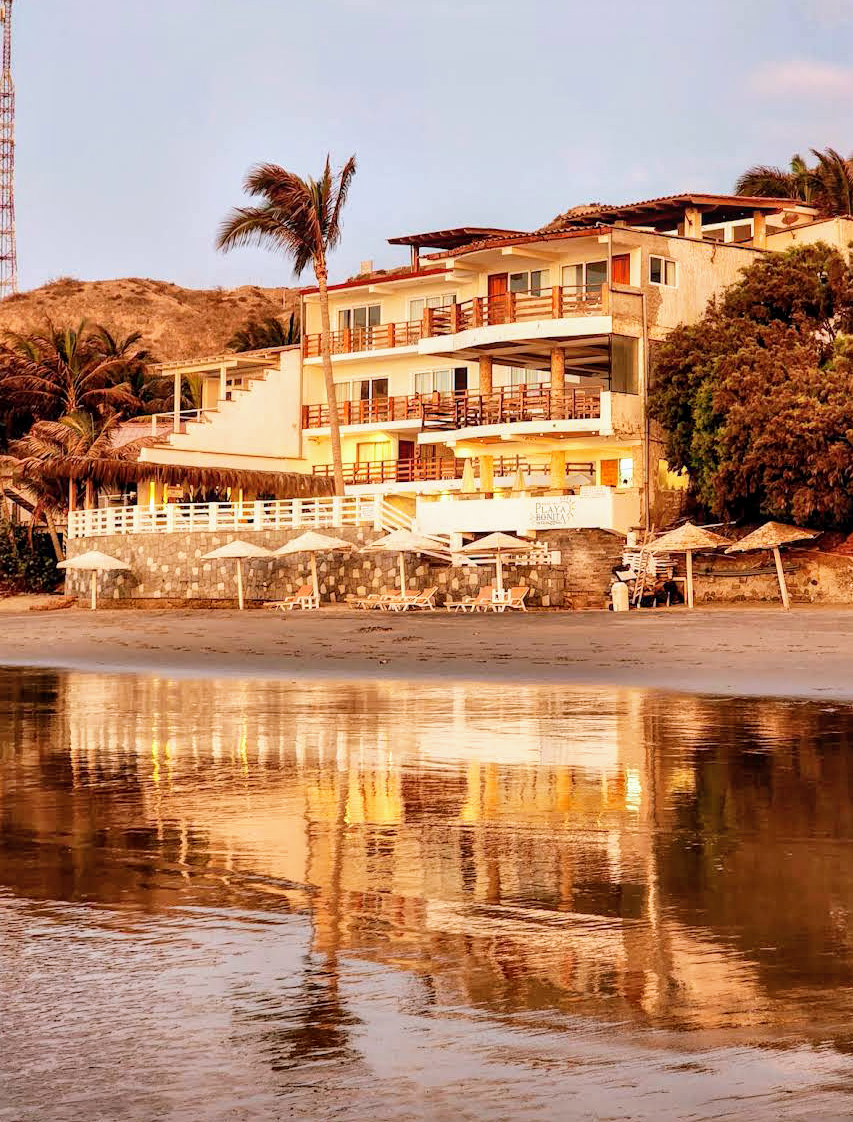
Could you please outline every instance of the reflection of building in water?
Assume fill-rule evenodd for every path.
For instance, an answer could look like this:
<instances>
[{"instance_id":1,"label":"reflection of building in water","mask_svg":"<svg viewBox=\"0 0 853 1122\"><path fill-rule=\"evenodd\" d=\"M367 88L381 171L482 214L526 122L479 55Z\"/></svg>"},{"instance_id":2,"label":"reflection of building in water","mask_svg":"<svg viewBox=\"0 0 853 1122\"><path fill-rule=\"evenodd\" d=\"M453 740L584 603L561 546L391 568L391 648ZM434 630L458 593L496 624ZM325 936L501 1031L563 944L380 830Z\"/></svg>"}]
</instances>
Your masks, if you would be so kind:
<instances>
[{"instance_id":1,"label":"reflection of building in water","mask_svg":"<svg viewBox=\"0 0 853 1122\"><path fill-rule=\"evenodd\" d=\"M813 839L848 839L853 832L847 754L836 750L840 717L809 707L669 698L637 691L595 691L478 685L301 684L67 676L47 753L60 767L60 792L34 806L12 799L11 814L38 822L37 831L84 837L98 831L116 851L146 852L159 874L208 891L251 885L312 911L315 952L359 954L428 976L435 1000L532 1009L557 1006L601 1016L712 1026L795 1021L802 1006L787 1000L786 985L798 968L797 986L819 983L832 953L840 982L853 981L847 917L853 904L850 872ZM174 902L174 884L149 875L145 907ZM0 790L10 791L15 766L2 766ZM311 885L310 896L287 886ZM121 888L132 897L130 873Z\"/></svg>"}]
</instances>

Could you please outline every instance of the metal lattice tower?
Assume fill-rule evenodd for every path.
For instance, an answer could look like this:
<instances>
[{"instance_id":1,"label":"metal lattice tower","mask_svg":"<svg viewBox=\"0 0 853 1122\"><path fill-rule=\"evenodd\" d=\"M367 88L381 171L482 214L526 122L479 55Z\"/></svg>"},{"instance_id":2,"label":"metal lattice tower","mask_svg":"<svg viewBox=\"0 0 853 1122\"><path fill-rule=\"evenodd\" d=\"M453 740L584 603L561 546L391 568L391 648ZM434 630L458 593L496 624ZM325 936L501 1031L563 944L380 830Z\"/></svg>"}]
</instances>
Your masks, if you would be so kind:
<instances>
[{"instance_id":1,"label":"metal lattice tower","mask_svg":"<svg viewBox=\"0 0 853 1122\"><path fill-rule=\"evenodd\" d=\"M2 69L0 77L0 299L18 291L14 183L15 143L15 91L11 68L12 24L12 0L1 0L0 5L0 22L3 34Z\"/></svg>"}]
</instances>

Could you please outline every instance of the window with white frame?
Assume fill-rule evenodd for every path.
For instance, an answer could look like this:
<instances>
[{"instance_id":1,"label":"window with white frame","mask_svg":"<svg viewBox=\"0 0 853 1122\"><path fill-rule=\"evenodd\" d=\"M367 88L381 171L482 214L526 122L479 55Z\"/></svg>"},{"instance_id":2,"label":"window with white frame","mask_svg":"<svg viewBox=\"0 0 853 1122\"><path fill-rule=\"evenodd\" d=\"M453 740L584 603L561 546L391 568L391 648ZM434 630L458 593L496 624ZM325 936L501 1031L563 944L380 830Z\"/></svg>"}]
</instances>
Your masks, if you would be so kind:
<instances>
[{"instance_id":1,"label":"window with white frame","mask_svg":"<svg viewBox=\"0 0 853 1122\"><path fill-rule=\"evenodd\" d=\"M448 393L453 390L454 380L454 371L450 368L434 370L422 371L414 373L414 393L428 395L436 392L443 393Z\"/></svg>"},{"instance_id":2,"label":"window with white frame","mask_svg":"<svg viewBox=\"0 0 853 1122\"><path fill-rule=\"evenodd\" d=\"M338 330L340 331L378 326L381 322L381 304L371 304L369 305L360 305L349 308L338 310Z\"/></svg>"},{"instance_id":3,"label":"window with white frame","mask_svg":"<svg viewBox=\"0 0 853 1122\"><path fill-rule=\"evenodd\" d=\"M607 260L600 260L563 266L562 271L562 284L564 288L580 291L600 292L602 285L607 282L608 274Z\"/></svg>"},{"instance_id":4,"label":"window with white frame","mask_svg":"<svg viewBox=\"0 0 853 1122\"><path fill-rule=\"evenodd\" d=\"M409 321L421 321L427 308L441 308L450 306L456 303L458 296L454 293L445 293L438 295L424 297L412 298L409 302Z\"/></svg>"},{"instance_id":5,"label":"window with white frame","mask_svg":"<svg viewBox=\"0 0 853 1122\"><path fill-rule=\"evenodd\" d=\"M371 401L388 397L388 378L366 378L352 381L336 383L336 397L339 402Z\"/></svg>"},{"instance_id":6,"label":"window with white frame","mask_svg":"<svg viewBox=\"0 0 853 1122\"><path fill-rule=\"evenodd\" d=\"M625 488L633 487L634 475L634 462L633 457L621 457L618 462L619 470L619 486Z\"/></svg>"},{"instance_id":7,"label":"window with white frame","mask_svg":"<svg viewBox=\"0 0 853 1122\"><path fill-rule=\"evenodd\" d=\"M541 294L543 290L548 288L550 284L550 270L546 269L509 273L509 291L513 293L526 294L537 296Z\"/></svg>"},{"instance_id":8,"label":"window with white frame","mask_svg":"<svg viewBox=\"0 0 853 1122\"><path fill-rule=\"evenodd\" d=\"M651 255L649 259L649 279L652 284L671 287L675 287L677 283L677 269L675 261L666 257Z\"/></svg>"},{"instance_id":9,"label":"window with white frame","mask_svg":"<svg viewBox=\"0 0 853 1122\"><path fill-rule=\"evenodd\" d=\"M736 221L712 223L702 226L702 239L711 240L729 243L741 243L750 241L753 236L753 220L744 218Z\"/></svg>"},{"instance_id":10,"label":"window with white frame","mask_svg":"<svg viewBox=\"0 0 853 1122\"><path fill-rule=\"evenodd\" d=\"M550 373L544 370L509 367L510 377L510 386L536 386L544 384L550 380Z\"/></svg>"}]
</instances>

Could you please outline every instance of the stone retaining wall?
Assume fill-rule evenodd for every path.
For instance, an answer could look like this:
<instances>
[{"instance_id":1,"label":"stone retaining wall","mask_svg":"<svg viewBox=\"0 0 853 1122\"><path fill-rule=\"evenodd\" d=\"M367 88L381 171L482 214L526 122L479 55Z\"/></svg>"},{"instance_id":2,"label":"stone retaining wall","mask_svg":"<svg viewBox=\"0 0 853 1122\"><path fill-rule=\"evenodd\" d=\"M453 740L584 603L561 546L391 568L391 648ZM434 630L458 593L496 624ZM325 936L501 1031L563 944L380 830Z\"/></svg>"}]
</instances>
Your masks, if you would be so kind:
<instances>
[{"instance_id":1,"label":"stone retaining wall","mask_svg":"<svg viewBox=\"0 0 853 1122\"><path fill-rule=\"evenodd\" d=\"M69 558L95 548L128 563L130 571L101 573L98 577L99 597L115 606L234 606L236 602L236 562L204 559L203 555L233 539L234 534L221 531L216 533L118 535L68 541ZM561 554L559 564L505 566L505 584L530 586L527 602L532 607L601 607L605 604L611 580L611 569L620 559L625 540L619 535L601 530L547 531L536 539ZM321 599L339 604L350 595L362 595L398 587L397 555L356 553L317 556ZM256 604L283 598L311 580L309 556L297 556L244 561L244 585L247 602ZM454 567L431 563L425 558L409 558L407 569L411 588L439 587L438 603L477 594L481 584L495 583L493 565ZM240 531L241 538L274 550L303 531ZM342 527L323 531L362 546L384 535L367 527ZM67 573L66 594L87 598L91 574L71 570Z\"/></svg>"},{"instance_id":2,"label":"stone retaining wall","mask_svg":"<svg viewBox=\"0 0 853 1122\"><path fill-rule=\"evenodd\" d=\"M216 533L120 535L68 541L69 557L94 548L123 559L131 571L99 574L99 597L120 607L172 606L227 607L236 605L235 561L205 561L202 555L233 539L235 534L221 531ZM619 562L625 541L620 535L601 530L540 532L536 540L560 554L559 564L505 565L505 584L529 586L529 607L603 607L608 600L612 567ZM771 553L736 556L698 555L694 558L696 603L778 601L780 597ZM807 603L853 603L853 559L809 550L782 551L791 601ZM322 600L340 604L350 595L361 595L399 587L397 555L356 553L317 556ZM310 558L301 556L244 561L244 584L247 602L258 604L284 597L310 581ZM481 585L494 583L494 566L451 567L409 557L407 566L410 588L439 587L438 603L476 595ZM240 531L241 537L274 550L303 531ZM350 541L358 548L384 535L368 527L341 527L327 532ZM90 573L69 571L65 593L88 599Z\"/></svg>"}]
</instances>

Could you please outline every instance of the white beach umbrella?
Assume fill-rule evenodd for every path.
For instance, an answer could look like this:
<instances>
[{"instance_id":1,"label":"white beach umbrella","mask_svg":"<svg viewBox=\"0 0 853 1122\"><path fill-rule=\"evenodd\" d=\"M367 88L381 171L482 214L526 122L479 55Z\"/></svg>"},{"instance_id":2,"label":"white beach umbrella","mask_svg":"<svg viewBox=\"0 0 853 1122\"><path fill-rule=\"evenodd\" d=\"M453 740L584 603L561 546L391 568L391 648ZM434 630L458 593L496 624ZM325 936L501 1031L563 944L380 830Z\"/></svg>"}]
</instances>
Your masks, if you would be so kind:
<instances>
[{"instance_id":1,"label":"white beach umbrella","mask_svg":"<svg viewBox=\"0 0 853 1122\"><path fill-rule=\"evenodd\" d=\"M794 542L817 537L817 532L790 526L781 523L770 521L740 540L729 546L726 551L727 554L763 550L772 550L774 558L783 607L789 610L790 604L780 553L780 547Z\"/></svg>"},{"instance_id":2,"label":"white beach umbrella","mask_svg":"<svg viewBox=\"0 0 853 1122\"><path fill-rule=\"evenodd\" d=\"M99 551L90 551L58 563L58 568L64 570L74 570L91 571L91 609L94 610L97 606L97 572L102 571L130 570L130 566L119 559Z\"/></svg>"},{"instance_id":3,"label":"white beach umbrella","mask_svg":"<svg viewBox=\"0 0 853 1122\"><path fill-rule=\"evenodd\" d=\"M239 609L244 610L244 598L242 560L248 559L272 556L272 551L264 547L238 539L236 539L203 555L204 559L235 559L237 563L236 573Z\"/></svg>"},{"instance_id":4,"label":"white beach umbrella","mask_svg":"<svg viewBox=\"0 0 853 1122\"><path fill-rule=\"evenodd\" d=\"M446 545L438 540L406 530L395 530L385 536L363 547L361 552L386 552L399 554L399 565L401 592L405 593L407 587L405 561L405 553L437 555L441 558L449 560L449 555Z\"/></svg>"},{"instance_id":5,"label":"white beach umbrella","mask_svg":"<svg viewBox=\"0 0 853 1122\"><path fill-rule=\"evenodd\" d=\"M326 553L330 552L349 551L354 548L354 544L346 540L318 533L314 531L308 531L274 551L274 556L286 556L301 553L309 553L311 557L311 565L313 589L317 601L319 605L319 587L316 556L318 552Z\"/></svg>"},{"instance_id":6,"label":"white beach umbrella","mask_svg":"<svg viewBox=\"0 0 853 1122\"><path fill-rule=\"evenodd\" d=\"M494 554L496 565L496 572L497 594L503 596L504 589L503 582L502 555L508 553L528 552L536 547L531 541L500 532L490 534L463 547L460 552L467 555Z\"/></svg>"}]
</instances>

